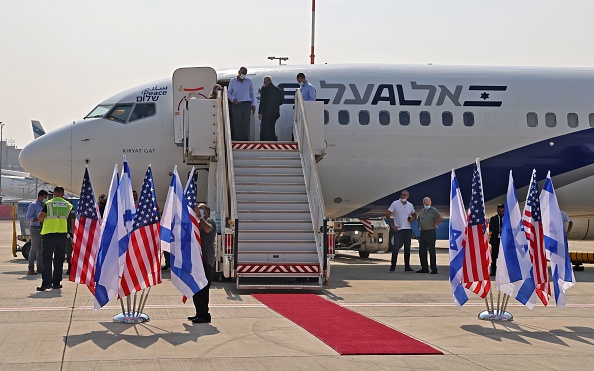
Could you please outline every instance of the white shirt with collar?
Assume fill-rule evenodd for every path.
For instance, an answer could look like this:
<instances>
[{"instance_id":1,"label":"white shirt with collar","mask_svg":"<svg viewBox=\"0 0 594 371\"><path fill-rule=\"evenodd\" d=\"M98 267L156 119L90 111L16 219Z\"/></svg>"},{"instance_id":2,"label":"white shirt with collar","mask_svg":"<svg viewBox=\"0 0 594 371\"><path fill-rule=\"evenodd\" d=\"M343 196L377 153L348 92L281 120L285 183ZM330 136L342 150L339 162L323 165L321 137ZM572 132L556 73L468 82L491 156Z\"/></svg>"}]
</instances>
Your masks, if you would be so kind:
<instances>
[{"instance_id":1,"label":"white shirt with collar","mask_svg":"<svg viewBox=\"0 0 594 371\"><path fill-rule=\"evenodd\" d=\"M408 220L408 218L411 214L415 212L413 205L408 201L404 204L399 200L395 200L390 206L388 210L393 213L394 225L399 229L411 229L411 226Z\"/></svg>"}]
</instances>

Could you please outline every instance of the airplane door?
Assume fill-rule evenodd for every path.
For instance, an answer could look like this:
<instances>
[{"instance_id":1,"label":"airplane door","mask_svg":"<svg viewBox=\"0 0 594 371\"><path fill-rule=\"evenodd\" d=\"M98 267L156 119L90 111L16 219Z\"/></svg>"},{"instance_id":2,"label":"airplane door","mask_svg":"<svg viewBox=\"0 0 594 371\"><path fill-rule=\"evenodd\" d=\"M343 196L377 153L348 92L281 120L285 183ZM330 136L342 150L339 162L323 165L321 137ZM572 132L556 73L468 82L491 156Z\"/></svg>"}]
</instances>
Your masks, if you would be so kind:
<instances>
[{"instance_id":1,"label":"airplane door","mask_svg":"<svg viewBox=\"0 0 594 371\"><path fill-rule=\"evenodd\" d=\"M184 113L185 103L191 99L206 99L212 88L217 81L216 71L210 67L194 67L190 68L180 68L174 71L172 80L173 100L173 107L174 139L176 144L182 144L185 136L183 131L184 125Z\"/></svg>"}]
</instances>

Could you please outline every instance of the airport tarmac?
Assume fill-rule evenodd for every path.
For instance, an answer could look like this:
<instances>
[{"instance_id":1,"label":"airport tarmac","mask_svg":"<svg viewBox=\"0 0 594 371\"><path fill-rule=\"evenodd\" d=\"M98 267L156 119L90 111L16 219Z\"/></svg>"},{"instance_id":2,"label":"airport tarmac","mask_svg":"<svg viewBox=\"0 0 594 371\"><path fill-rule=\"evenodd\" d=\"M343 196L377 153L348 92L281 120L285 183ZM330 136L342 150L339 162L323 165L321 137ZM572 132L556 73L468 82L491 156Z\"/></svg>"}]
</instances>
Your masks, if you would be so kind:
<instances>
[{"instance_id":1,"label":"airport tarmac","mask_svg":"<svg viewBox=\"0 0 594 371\"><path fill-rule=\"evenodd\" d=\"M163 283L152 289L145 311L152 319L146 324L130 325L114 323L112 317L122 311L115 301L99 311L93 311L93 298L86 288L64 280L63 289L37 292L41 276L27 276L27 263L20 254L15 259L11 253L12 223L1 221L0 229L0 370L25 370L42 368L46 370L164 370L216 369L235 370L362 369L513 370L525 369L590 370L594 361L594 265L586 265L585 271L575 273L578 284L568 291L568 307L562 310L550 305L547 309L540 305L531 311L514 303L508 308L515 318L513 322L493 322L477 320L477 314L485 309L483 300L475 296L459 311L452 302L448 279L448 256L446 248L438 249L439 275L404 272L402 251L396 273L388 274L389 254L372 254L369 259L360 259L354 252L340 253L333 262L329 284L318 295L422 341L441 351L444 355L406 356L384 355L342 356L315 337L254 299L249 291L238 291L233 282L214 282L211 291L212 324L193 324L185 319L194 313L191 301L184 305L178 292L171 284L168 271L163 277ZM571 250L592 250L593 242L572 242ZM415 242L411 258L414 268L419 269ZM446 241L439 241L439 246L446 247Z\"/></svg>"}]
</instances>

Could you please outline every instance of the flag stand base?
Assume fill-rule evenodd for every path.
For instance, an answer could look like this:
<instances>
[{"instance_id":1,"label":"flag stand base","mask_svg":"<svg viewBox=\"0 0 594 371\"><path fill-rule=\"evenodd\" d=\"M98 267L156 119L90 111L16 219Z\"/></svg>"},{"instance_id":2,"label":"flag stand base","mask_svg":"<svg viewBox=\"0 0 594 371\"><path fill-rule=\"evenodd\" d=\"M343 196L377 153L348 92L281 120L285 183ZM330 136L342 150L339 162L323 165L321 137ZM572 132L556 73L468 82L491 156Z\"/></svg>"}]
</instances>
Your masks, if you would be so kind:
<instances>
[{"instance_id":1,"label":"flag stand base","mask_svg":"<svg viewBox=\"0 0 594 371\"><path fill-rule=\"evenodd\" d=\"M478 315L478 319L484 320L495 321L513 321L513 315L506 311L493 310L495 311L484 311L482 312Z\"/></svg>"},{"instance_id":2,"label":"flag stand base","mask_svg":"<svg viewBox=\"0 0 594 371\"><path fill-rule=\"evenodd\" d=\"M136 313L120 313L113 318L113 322L123 323L128 324L134 324L148 322L150 321L150 317L147 314L135 312Z\"/></svg>"}]
</instances>

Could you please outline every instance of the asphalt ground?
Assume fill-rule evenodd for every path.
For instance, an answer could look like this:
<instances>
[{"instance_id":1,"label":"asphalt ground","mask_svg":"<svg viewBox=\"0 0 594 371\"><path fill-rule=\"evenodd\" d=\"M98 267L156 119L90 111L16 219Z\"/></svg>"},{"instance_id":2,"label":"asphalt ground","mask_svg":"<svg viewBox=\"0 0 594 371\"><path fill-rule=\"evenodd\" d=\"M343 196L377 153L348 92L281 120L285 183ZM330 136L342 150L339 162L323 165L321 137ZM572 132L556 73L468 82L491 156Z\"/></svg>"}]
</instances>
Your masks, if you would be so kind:
<instances>
[{"instance_id":1,"label":"asphalt ground","mask_svg":"<svg viewBox=\"0 0 594 371\"><path fill-rule=\"evenodd\" d=\"M594 331L592 317L594 309L594 265L587 265L584 271L575 273L578 284L569 290L566 309L555 308L553 298L549 307L538 306L531 311L513 302L508 309L514 316L513 322L494 322L478 320L477 316L485 307L483 300L475 296L459 311L452 302L448 279L448 256L445 241L440 241L437 257L439 273L435 275L404 272L401 256L395 273L388 273L390 255L373 253L369 259L360 259L355 252L339 253L333 263L329 283L318 295L431 345L445 354L440 356L401 356L391 355L342 356L303 329L254 300L248 291L236 289L234 282L214 282L211 291L212 322L208 324L193 324L185 319L194 313L191 301L182 305L181 296L171 283L169 272L164 273L162 284L152 288L145 311L151 318L149 323L133 325L114 323L112 318L122 310L115 300L99 311L93 311L93 298L86 288L64 280L63 289L38 292L34 289L40 285L40 276L27 276L27 263L20 254L15 258L11 254L12 223L1 221L0 226L0 370L27 370L31 369L58 370L193 370L200 369L251 370L359 370L363 369L502 370L536 369L541 370L590 370L594 361ZM571 250L592 250L590 241L570 241ZM412 264L419 270L417 251L413 243Z\"/></svg>"}]
</instances>

